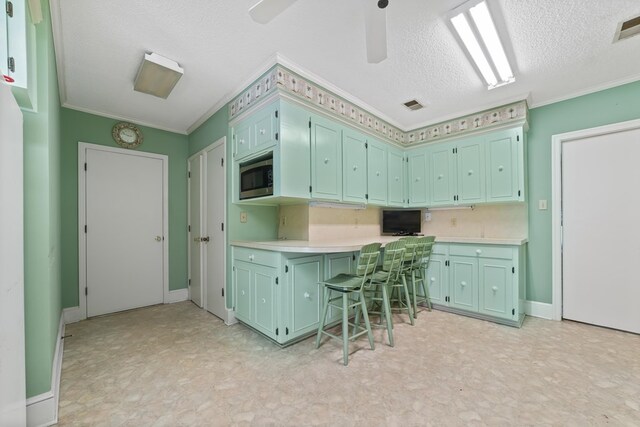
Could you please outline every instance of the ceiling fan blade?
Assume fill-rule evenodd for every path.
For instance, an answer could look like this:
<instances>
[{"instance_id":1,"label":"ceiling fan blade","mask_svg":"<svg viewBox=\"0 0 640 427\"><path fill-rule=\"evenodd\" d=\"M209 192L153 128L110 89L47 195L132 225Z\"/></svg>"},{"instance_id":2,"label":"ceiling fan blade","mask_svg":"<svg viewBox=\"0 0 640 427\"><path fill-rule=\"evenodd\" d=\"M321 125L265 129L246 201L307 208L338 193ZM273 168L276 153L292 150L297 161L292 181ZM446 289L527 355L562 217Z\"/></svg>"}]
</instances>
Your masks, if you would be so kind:
<instances>
[{"instance_id":1,"label":"ceiling fan blade","mask_svg":"<svg viewBox=\"0 0 640 427\"><path fill-rule=\"evenodd\" d=\"M249 9L249 13L252 19L258 23L265 24L269 22L298 0L260 0Z\"/></svg>"},{"instance_id":2,"label":"ceiling fan blade","mask_svg":"<svg viewBox=\"0 0 640 427\"><path fill-rule=\"evenodd\" d=\"M365 13L366 42L367 56L368 63L378 63L387 58L386 9L380 9L375 0L362 0L364 5Z\"/></svg>"}]
</instances>

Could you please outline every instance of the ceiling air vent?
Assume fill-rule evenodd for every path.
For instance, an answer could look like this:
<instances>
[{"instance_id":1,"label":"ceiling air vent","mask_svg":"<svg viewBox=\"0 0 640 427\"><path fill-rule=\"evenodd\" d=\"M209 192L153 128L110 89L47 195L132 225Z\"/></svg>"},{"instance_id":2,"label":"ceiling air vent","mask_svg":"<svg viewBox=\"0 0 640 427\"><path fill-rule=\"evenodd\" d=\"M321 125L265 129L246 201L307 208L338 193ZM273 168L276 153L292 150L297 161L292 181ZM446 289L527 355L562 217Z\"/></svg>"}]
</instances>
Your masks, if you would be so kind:
<instances>
[{"instance_id":1,"label":"ceiling air vent","mask_svg":"<svg viewBox=\"0 0 640 427\"><path fill-rule=\"evenodd\" d=\"M625 21L624 21L619 24L615 35L614 42L618 41L640 34L640 16L638 16Z\"/></svg>"},{"instance_id":2,"label":"ceiling air vent","mask_svg":"<svg viewBox=\"0 0 640 427\"><path fill-rule=\"evenodd\" d=\"M414 99L415 100L408 101L403 104L409 109L412 110L419 110L425 107L416 100Z\"/></svg>"}]
</instances>

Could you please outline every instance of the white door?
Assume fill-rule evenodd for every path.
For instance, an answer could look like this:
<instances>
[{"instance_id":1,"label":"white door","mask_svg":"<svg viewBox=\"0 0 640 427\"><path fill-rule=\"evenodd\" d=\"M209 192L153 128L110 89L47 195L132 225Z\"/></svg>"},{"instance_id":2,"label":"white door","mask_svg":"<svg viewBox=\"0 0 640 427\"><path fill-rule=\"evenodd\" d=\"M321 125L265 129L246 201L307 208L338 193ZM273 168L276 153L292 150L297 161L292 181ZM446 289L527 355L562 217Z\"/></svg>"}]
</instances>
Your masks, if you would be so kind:
<instances>
[{"instance_id":1,"label":"white door","mask_svg":"<svg viewBox=\"0 0 640 427\"><path fill-rule=\"evenodd\" d=\"M164 196L164 159L138 152L112 149L86 148L85 202L86 206L86 266L87 316L93 316L161 303L165 286L163 282L164 232L163 210Z\"/></svg>"},{"instance_id":2,"label":"white door","mask_svg":"<svg viewBox=\"0 0 640 427\"><path fill-rule=\"evenodd\" d=\"M640 226L638 213L640 209L640 192L637 188L640 178L638 163L640 156L640 128L562 143L562 230L563 250L562 279L563 317L569 319L617 329L640 333L640 284L636 270L640 259Z\"/></svg>"},{"instance_id":3,"label":"white door","mask_svg":"<svg viewBox=\"0 0 640 427\"><path fill-rule=\"evenodd\" d=\"M203 156L199 154L189 160L189 262L190 298L198 307L203 307L203 297L202 274L203 265L202 258L202 248L201 237L204 236L202 228L202 196L203 198L202 186Z\"/></svg>"},{"instance_id":4,"label":"white door","mask_svg":"<svg viewBox=\"0 0 640 427\"><path fill-rule=\"evenodd\" d=\"M22 114L8 85L0 83L0 307L0 362L0 425L21 426L26 424L26 413L24 303L23 227L23 123Z\"/></svg>"},{"instance_id":5,"label":"white door","mask_svg":"<svg viewBox=\"0 0 640 427\"><path fill-rule=\"evenodd\" d=\"M225 189L225 144L220 144L206 151L206 218L209 240L206 244L206 309L213 314L223 319L226 318L224 291L225 285L225 244L224 221L226 196Z\"/></svg>"}]
</instances>

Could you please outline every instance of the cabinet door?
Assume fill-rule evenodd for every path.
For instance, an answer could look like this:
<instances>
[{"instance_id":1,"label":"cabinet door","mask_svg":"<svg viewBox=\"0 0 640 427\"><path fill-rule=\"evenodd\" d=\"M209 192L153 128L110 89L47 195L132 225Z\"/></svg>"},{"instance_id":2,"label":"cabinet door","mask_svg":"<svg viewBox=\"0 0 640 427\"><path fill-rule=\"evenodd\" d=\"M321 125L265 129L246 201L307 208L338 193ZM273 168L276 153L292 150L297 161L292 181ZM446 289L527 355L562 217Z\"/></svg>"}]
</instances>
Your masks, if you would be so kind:
<instances>
[{"instance_id":1,"label":"cabinet door","mask_svg":"<svg viewBox=\"0 0 640 427\"><path fill-rule=\"evenodd\" d=\"M455 186L455 158L453 152L454 148L452 144L438 144L429 149L430 171L430 194L431 200L430 204L433 206L450 205L454 204Z\"/></svg>"},{"instance_id":2,"label":"cabinet door","mask_svg":"<svg viewBox=\"0 0 640 427\"><path fill-rule=\"evenodd\" d=\"M238 319L247 323L252 323L252 294L253 266L248 263L240 261L235 261L234 264L235 269L234 274L235 304L235 315Z\"/></svg>"},{"instance_id":3,"label":"cabinet door","mask_svg":"<svg viewBox=\"0 0 640 427\"><path fill-rule=\"evenodd\" d=\"M426 274L426 282L432 303L443 305L449 305L445 298L448 294L449 283L448 278L448 271L446 267L446 255L438 254L432 254Z\"/></svg>"},{"instance_id":4,"label":"cabinet door","mask_svg":"<svg viewBox=\"0 0 640 427\"><path fill-rule=\"evenodd\" d=\"M325 280L334 277L339 274L350 274L354 273L355 259L355 254L350 252L348 253L341 253L325 255ZM331 307L327 319L327 323L333 322L341 319L342 310Z\"/></svg>"},{"instance_id":5,"label":"cabinet door","mask_svg":"<svg viewBox=\"0 0 640 427\"><path fill-rule=\"evenodd\" d=\"M459 142L456 147L457 165L457 203L474 203L486 201L485 188L485 173L484 168L485 164L484 147L484 143L483 138L478 137L465 141Z\"/></svg>"},{"instance_id":6,"label":"cabinet door","mask_svg":"<svg viewBox=\"0 0 640 427\"><path fill-rule=\"evenodd\" d=\"M279 124L281 133L278 146L274 150L274 177L275 193L283 197L293 197L306 200L310 197L311 175L309 168L311 163L310 134L309 124L310 120L310 113L300 107L281 100L279 110Z\"/></svg>"},{"instance_id":7,"label":"cabinet door","mask_svg":"<svg viewBox=\"0 0 640 427\"><path fill-rule=\"evenodd\" d=\"M381 143L369 139L367 153L367 181L368 203L385 206L387 203L387 148Z\"/></svg>"},{"instance_id":8,"label":"cabinet door","mask_svg":"<svg viewBox=\"0 0 640 427\"><path fill-rule=\"evenodd\" d=\"M276 312L277 308L276 301L276 268L254 265L253 267L254 295L254 304L253 323L254 327L274 339L276 338L275 334L276 326Z\"/></svg>"},{"instance_id":9,"label":"cabinet door","mask_svg":"<svg viewBox=\"0 0 640 427\"><path fill-rule=\"evenodd\" d=\"M486 140L486 168L487 190L487 202L514 201L518 201L522 194L519 181L519 165L518 158L519 152L520 134L520 130L506 130L489 135Z\"/></svg>"},{"instance_id":10,"label":"cabinet door","mask_svg":"<svg viewBox=\"0 0 640 427\"><path fill-rule=\"evenodd\" d=\"M289 285L290 312L288 330L290 339L314 330L318 327L321 313L322 297L322 289L319 283L323 277L323 259L322 255L318 255L288 260L287 262L289 269L288 275Z\"/></svg>"},{"instance_id":11,"label":"cabinet door","mask_svg":"<svg viewBox=\"0 0 640 427\"><path fill-rule=\"evenodd\" d=\"M269 147L275 145L278 138L278 103L276 102L254 114L253 123L253 134L255 138L254 144L252 148L260 149Z\"/></svg>"},{"instance_id":12,"label":"cabinet door","mask_svg":"<svg viewBox=\"0 0 640 427\"><path fill-rule=\"evenodd\" d=\"M343 201L362 202L366 202L367 186L367 140L365 136L349 129L344 129L342 134L343 164Z\"/></svg>"},{"instance_id":13,"label":"cabinet door","mask_svg":"<svg viewBox=\"0 0 640 427\"><path fill-rule=\"evenodd\" d=\"M328 120L312 115L311 120L311 146L312 152L311 161L312 183L312 198L339 200L342 198L342 130L339 125Z\"/></svg>"},{"instance_id":14,"label":"cabinet door","mask_svg":"<svg viewBox=\"0 0 640 427\"><path fill-rule=\"evenodd\" d=\"M249 118L237 124L234 128L234 140L235 158L239 159L243 157L249 153L253 146L253 122L251 118Z\"/></svg>"},{"instance_id":15,"label":"cabinet door","mask_svg":"<svg viewBox=\"0 0 640 427\"><path fill-rule=\"evenodd\" d=\"M405 201L404 190L404 167L405 162L403 152L389 149L388 154L388 206L404 206Z\"/></svg>"},{"instance_id":16,"label":"cabinet door","mask_svg":"<svg viewBox=\"0 0 640 427\"><path fill-rule=\"evenodd\" d=\"M427 191L428 193L427 176L427 153L425 149L423 149L416 151L408 152L408 202L409 206L425 206L428 202Z\"/></svg>"},{"instance_id":17,"label":"cabinet door","mask_svg":"<svg viewBox=\"0 0 640 427\"><path fill-rule=\"evenodd\" d=\"M450 256L450 292L449 305L453 307L465 310L478 312L478 261L476 258L460 256Z\"/></svg>"},{"instance_id":18,"label":"cabinet door","mask_svg":"<svg viewBox=\"0 0 640 427\"><path fill-rule=\"evenodd\" d=\"M514 261L501 259L479 258L479 312L483 314L509 319L515 318L515 307L513 307L513 292L514 274L512 271Z\"/></svg>"}]
</instances>

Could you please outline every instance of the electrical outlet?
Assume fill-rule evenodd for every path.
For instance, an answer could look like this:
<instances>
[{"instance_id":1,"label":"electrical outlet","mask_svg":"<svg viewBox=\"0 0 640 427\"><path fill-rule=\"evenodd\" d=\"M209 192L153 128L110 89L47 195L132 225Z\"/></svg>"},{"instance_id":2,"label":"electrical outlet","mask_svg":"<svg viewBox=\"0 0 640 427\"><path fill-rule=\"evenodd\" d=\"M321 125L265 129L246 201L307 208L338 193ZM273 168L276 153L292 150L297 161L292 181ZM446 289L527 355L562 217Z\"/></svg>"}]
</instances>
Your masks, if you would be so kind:
<instances>
[{"instance_id":1,"label":"electrical outlet","mask_svg":"<svg viewBox=\"0 0 640 427\"><path fill-rule=\"evenodd\" d=\"M424 221L431 221L432 219L432 214L429 212L425 212L424 215Z\"/></svg>"},{"instance_id":2,"label":"electrical outlet","mask_svg":"<svg viewBox=\"0 0 640 427\"><path fill-rule=\"evenodd\" d=\"M247 212L240 212L240 222L242 223L246 223L247 221Z\"/></svg>"},{"instance_id":3,"label":"electrical outlet","mask_svg":"<svg viewBox=\"0 0 640 427\"><path fill-rule=\"evenodd\" d=\"M547 210L547 200L539 200L539 210Z\"/></svg>"},{"instance_id":4,"label":"electrical outlet","mask_svg":"<svg viewBox=\"0 0 640 427\"><path fill-rule=\"evenodd\" d=\"M452 217L450 221L452 227L456 227L457 225L457 219L456 217Z\"/></svg>"}]
</instances>

